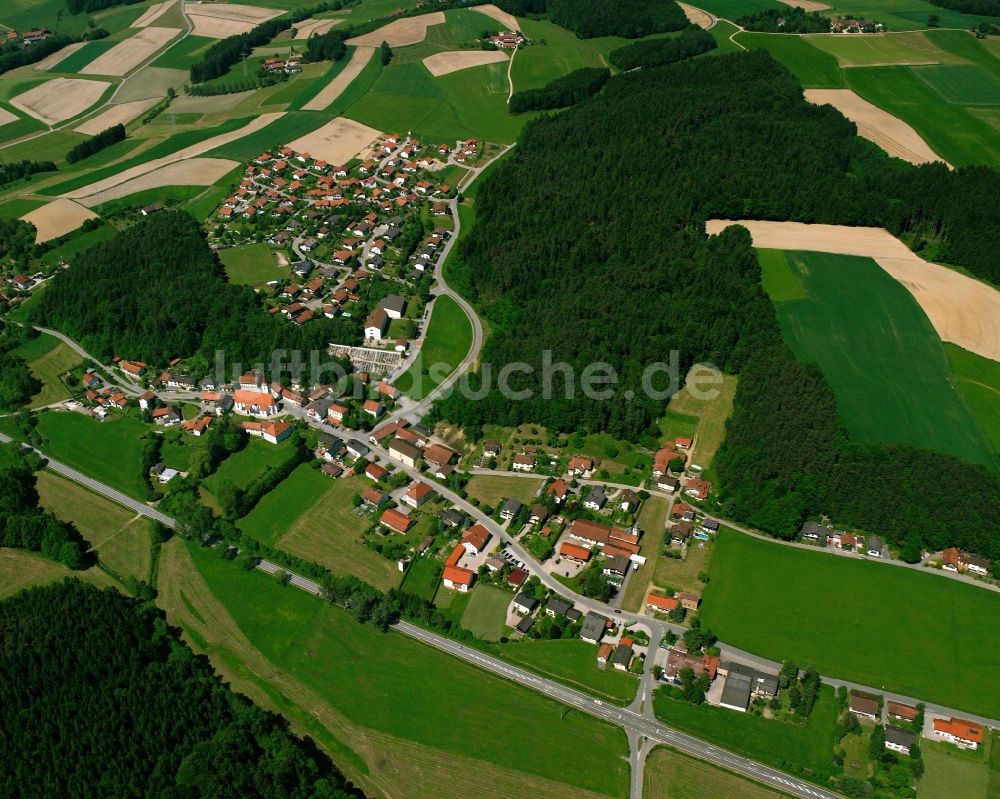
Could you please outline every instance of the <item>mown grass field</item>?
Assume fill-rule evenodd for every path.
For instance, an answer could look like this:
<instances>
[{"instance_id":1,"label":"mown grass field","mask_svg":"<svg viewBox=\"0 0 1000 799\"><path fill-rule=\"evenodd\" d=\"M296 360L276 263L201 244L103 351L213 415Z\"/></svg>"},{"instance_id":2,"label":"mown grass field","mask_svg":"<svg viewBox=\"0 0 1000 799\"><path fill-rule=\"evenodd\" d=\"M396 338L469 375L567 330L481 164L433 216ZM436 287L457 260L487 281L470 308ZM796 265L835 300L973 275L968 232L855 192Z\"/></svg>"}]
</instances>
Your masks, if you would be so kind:
<instances>
[{"instance_id":1,"label":"mown grass field","mask_svg":"<svg viewBox=\"0 0 1000 799\"><path fill-rule=\"evenodd\" d=\"M914 73L931 87L948 103L967 106L1000 106L1000 81L995 74L976 64L944 64L917 67L913 68Z\"/></svg>"},{"instance_id":2,"label":"mown grass field","mask_svg":"<svg viewBox=\"0 0 1000 799\"><path fill-rule=\"evenodd\" d=\"M933 40L922 32L853 36L839 36L815 35L803 37L809 44L836 57L840 65L849 67L918 64L937 64L958 63L961 59L938 47Z\"/></svg>"},{"instance_id":3,"label":"mown grass field","mask_svg":"<svg viewBox=\"0 0 1000 799\"><path fill-rule=\"evenodd\" d=\"M661 691L655 692L653 702L656 715L669 725L762 763L819 781L833 769L832 731L837 717L837 703L831 687L825 685L807 722L803 725L734 712L717 706L692 704L680 699L673 699Z\"/></svg>"},{"instance_id":4,"label":"mown grass field","mask_svg":"<svg viewBox=\"0 0 1000 799\"><path fill-rule=\"evenodd\" d=\"M279 268L272 251L268 245L263 242L219 250L219 255L231 283L246 285L256 285L288 277L289 272L288 268Z\"/></svg>"},{"instance_id":5,"label":"mown grass field","mask_svg":"<svg viewBox=\"0 0 1000 799\"><path fill-rule=\"evenodd\" d=\"M910 293L869 258L808 252L758 251L764 275L778 269L787 279L788 269L807 293L804 299L780 299L787 294L777 294L775 306L785 340L801 361L818 363L836 395L840 413L852 438L861 442L906 444L949 454L996 469L999 464L993 447L950 379L950 371L941 342L928 319Z\"/></svg>"},{"instance_id":6,"label":"mown grass field","mask_svg":"<svg viewBox=\"0 0 1000 799\"><path fill-rule=\"evenodd\" d=\"M458 366L468 353L472 343L473 332L471 322L457 302L451 297L445 295L437 298L434 303L427 331L418 355L408 370L398 378L395 384L403 393L414 399L421 399L432 390Z\"/></svg>"},{"instance_id":7,"label":"mown grass field","mask_svg":"<svg viewBox=\"0 0 1000 799\"><path fill-rule=\"evenodd\" d=\"M371 627L358 625L344 612L259 573L249 573L202 550L191 549L198 569L214 595L238 626L238 630L264 658L310 692L353 725L449 752L463 760L469 757L512 772L519 767L539 779L569 783L583 796L592 792L612 796L625 794L628 777L623 734L618 730L572 711L529 691L493 677L395 633L381 634ZM438 784L468 779L453 761L447 774L436 774ZM534 787L537 795L567 795L544 782ZM532 741L531 757L525 757L521 741ZM370 763L374 775L393 764ZM315 707L317 720L325 717L325 707ZM351 739L354 746L362 745L361 735Z\"/></svg>"},{"instance_id":8,"label":"mown grass field","mask_svg":"<svg viewBox=\"0 0 1000 799\"><path fill-rule=\"evenodd\" d=\"M475 588L461 620L462 626L484 640L497 642L504 632L507 609L514 595L500 588L487 585L480 585Z\"/></svg>"},{"instance_id":9,"label":"mown grass field","mask_svg":"<svg viewBox=\"0 0 1000 799\"><path fill-rule=\"evenodd\" d=\"M0 24L21 31L44 27L61 33L82 34L88 29L88 20L93 19L96 25L113 33L128 27L131 23L140 17L151 3L144 3L117 7L89 14L72 15L68 13L64 0L4 0L0 13Z\"/></svg>"},{"instance_id":10,"label":"mown grass field","mask_svg":"<svg viewBox=\"0 0 1000 799\"><path fill-rule=\"evenodd\" d=\"M38 430L43 439L43 451L49 456L123 492L137 498L145 498L145 476L140 474L141 442L140 437L148 433L147 427L135 418L115 413L101 422L75 412L53 412L42 413L38 418Z\"/></svg>"},{"instance_id":11,"label":"mown grass field","mask_svg":"<svg viewBox=\"0 0 1000 799\"><path fill-rule=\"evenodd\" d=\"M624 705L632 701L635 697L639 682L635 677L609 666L602 670L596 664L597 647L577 639L560 639L516 642L501 646L495 651L504 659L527 668L544 676L607 701Z\"/></svg>"},{"instance_id":12,"label":"mown grass field","mask_svg":"<svg viewBox=\"0 0 1000 799\"><path fill-rule=\"evenodd\" d=\"M921 751L925 766L925 773L918 786L917 799L951 799L956 796L965 799L993 799L996 795L991 789L990 781L994 774L985 760L983 751L972 753L960 751L942 742L922 741ZM995 737L992 742L993 749L998 746Z\"/></svg>"},{"instance_id":13,"label":"mown grass field","mask_svg":"<svg viewBox=\"0 0 1000 799\"><path fill-rule=\"evenodd\" d=\"M523 33L532 41L531 45L518 51L511 70L515 91L541 87L560 77L580 68L608 66L592 40L578 39L574 34L546 20L524 19L519 20Z\"/></svg>"},{"instance_id":14,"label":"mown grass field","mask_svg":"<svg viewBox=\"0 0 1000 799\"><path fill-rule=\"evenodd\" d=\"M102 496L47 470L37 473L36 486L40 499L40 506L60 519L74 524L93 549L100 547L105 541L114 536L133 520L136 514Z\"/></svg>"},{"instance_id":15,"label":"mown grass field","mask_svg":"<svg viewBox=\"0 0 1000 799\"><path fill-rule=\"evenodd\" d=\"M739 32L734 40L748 49L766 49L776 59L789 68L805 88L843 88L844 78L836 57L812 44L817 37L787 36L777 36L763 33Z\"/></svg>"},{"instance_id":16,"label":"mown grass field","mask_svg":"<svg viewBox=\"0 0 1000 799\"><path fill-rule=\"evenodd\" d=\"M119 532L105 541L97 550L101 562L108 568L122 577L132 576L139 580L150 581L150 575L152 555L151 520L144 518L135 518Z\"/></svg>"},{"instance_id":17,"label":"mown grass field","mask_svg":"<svg viewBox=\"0 0 1000 799\"><path fill-rule=\"evenodd\" d=\"M995 449L1000 453L1000 364L965 350L953 344L943 343L955 383L966 404L976 417L980 426L992 443Z\"/></svg>"},{"instance_id":18,"label":"mown grass field","mask_svg":"<svg viewBox=\"0 0 1000 799\"><path fill-rule=\"evenodd\" d=\"M333 480L323 475L318 475L316 479L326 479L328 487L308 508L296 516L288 515L286 532L277 539L276 546L294 555L311 560L329 568L334 574L353 574L383 591L398 586L401 577L395 562L387 560L357 540L375 520L367 515L355 515L351 499L372 484L367 478L358 476Z\"/></svg>"},{"instance_id":19,"label":"mown grass field","mask_svg":"<svg viewBox=\"0 0 1000 799\"><path fill-rule=\"evenodd\" d=\"M43 585L72 576L93 584L100 588L116 585L115 580L95 566L84 571L71 571L65 567L36 553L16 549L0 548L0 601L26 588Z\"/></svg>"},{"instance_id":20,"label":"mown grass field","mask_svg":"<svg viewBox=\"0 0 1000 799\"><path fill-rule=\"evenodd\" d=\"M478 499L482 504L495 507L504 499L513 497L525 504L531 503L542 481L541 478L534 479L523 477L496 475L472 475L466 487L468 494L471 498Z\"/></svg>"},{"instance_id":21,"label":"mown grass field","mask_svg":"<svg viewBox=\"0 0 1000 799\"><path fill-rule=\"evenodd\" d=\"M666 420L697 418L697 423L693 433L685 433L675 424L669 431L669 436L690 435L695 436L695 444L690 455L690 463L701 466L707 479L712 480L714 476L712 468L715 456L725 437L725 424L732 412L738 378L733 375L719 375L721 382L702 382L701 376L690 386L686 385L668 403ZM695 396L705 391L705 398Z\"/></svg>"},{"instance_id":22,"label":"mown grass field","mask_svg":"<svg viewBox=\"0 0 1000 799\"><path fill-rule=\"evenodd\" d=\"M273 545L291 527L293 523L317 501L330 486L331 478L307 464L301 464L289 476L273 490L264 496L251 512L237 523L238 528L249 535L269 545Z\"/></svg>"},{"instance_id":23,"label":"mown grass field","mask_svg":"<svg viewBox=\"0 0 1000 799\"><path fill-rule=\"evenodd\" d=\"M644 796L660 799L703 799L707 797L738 797L742 799L780 799L788 795L698 759L684 755L670 748L658 746L649 753L644 770Z\"/></svg>"},{"instance_id":24,"label":"mown grass field","mask_svg":"<svg viewBox=\"0 0 1000 799\"><path fill-rule=\"evenodd\" d=\"M986 621L1000 615L1000 594L920 571L793 548L722 529L715 544L700 613L702 622L727 643L777 660L791 658L802 664L813 664L824 674L892 690L994 718L1000 713L1000 689L992 677L1000 667L1000 628Z\"/></svg>"},{"instance_id":25,"label":"mown grass field","mask_svg":"<svg viewBox=\"0 0 1000 799\"><path fill-rule=\"evenodd\" d=\"M30 341L15 350L15 354L25 359L33 376L42 382L42 389L30 399L29 408L40 408L66 399L72 395L70 391L59 377L81 363L82 357L67 345L46 333Z\"/></svg>"}]
</instances>

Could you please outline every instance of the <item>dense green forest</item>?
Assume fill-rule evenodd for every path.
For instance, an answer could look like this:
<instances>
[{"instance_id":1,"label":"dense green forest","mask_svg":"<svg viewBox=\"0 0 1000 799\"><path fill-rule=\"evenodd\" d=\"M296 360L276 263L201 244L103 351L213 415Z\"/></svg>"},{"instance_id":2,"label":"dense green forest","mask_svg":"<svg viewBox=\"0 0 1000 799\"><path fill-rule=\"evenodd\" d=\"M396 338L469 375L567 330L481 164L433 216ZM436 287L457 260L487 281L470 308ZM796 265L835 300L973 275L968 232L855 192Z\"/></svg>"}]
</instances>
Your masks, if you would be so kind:
<instances>
[{"instance_id":1,"label":"dense green forest","mask_svg":"<svg viewBox=\"0 0 1000 799\"><path fill-rule=\"evenodd\" d=\"M763 32L796 33L826 33L830 31L831 19L814 11L808 13L799 7L778 9L764 9L753 14L743 16L736 20L737 24L750 31Z\"/></svg>"},{"instance_id":2,"label":"dense green forest","mask_svg":"<svg viewBox=\"0 0 1000 799\"><path fill-rule=\"evenodd\" d=\"M965 13L983 16L1000 17L1000 0L930 0L932 4L940 7Z\"/></svg>"},{"instance_id":3,"label":"dense green forest","mask_svg":"<svg viewBox=\"0 0 1000 799\"><path fill-rule=\"evenodd\" d=\"M0 217L0 259L5 260L11 259L19 265L25 266L35 248L36 229L34 225L19 219Z\"/></svg>"},{"instance_id":4,"label":"dense green forest","mask_svg":"<svg viewBox=\"0 0 1000 799\"><path fill-rule=\"evenodd\" d=\"M143 0L67 0L67 6L71 14L76 15L82 13L90 13L121 5L135 5Z\"/></svg>"},{"instance_id":5,"label":"dense green forest","mask_svg":"<svg viewBox=\"0 0 1000 799\"><path fill-rule=\"evenodd\" d=\"M25 360L12 352L24 342L28 336L27 330L18 326L11 326L0 321L0 411L9 411L18 409L41 389L41 382L32 376Z\"/></svg>"},{"instance_id":6,"label":"dense green forest","mask_svg":"<svg viewBox=\"0 0 1000 799\"><path fill-rule=\"evenodd\" d=\"M68 163L75 163L127 138L124 124L117 124L76 144L67 152L66 159Z\"/></svg>"},{"instance_id":7,"label":"dense green forest","mask_svg":"<svg viewBox=\"0 0 1000 799\"><path fill-rule=\"evenodd\" d=\"M573 32L580 38L591 38L605 36L619 36L627 38L639 38L656 33L680 30L686 27L689 23L680 6L673 0L547 0L547 15L552 22Z\"/></svg>"},{"instance_id":8,"label":"dense green forest","mask_svg":"<svg viewBox=\"0 0 1000 799\"><path fill-rule=\"evenodd\" d=\"M544 87L516 92L511 97L508 108L511 113L555 109L572 105L598 92L610 77L610 71L606 68L581 68L551 82Z\"/></svg>"},{"instance_id":9,"label":"dense green forest","mask_svg":"<svg viewBox=\"0 0 1000 799\"><path fill-rule=\"evenodd\" d=\"M5 163L0 163L0 185L24 178L28 178L33 174L58 170L53 161L34 161L25 159L20 161ZM0 238L0 246L3 246L2 236Z\"/></svg>"},{"instance_id":10,"label":"dense green forest","mask_svg":"<svg viewBox=\"0 0 1000 799\"><path fill-rule=\"evenodd\" d=\"M348 799L362 796L311 741L294 737L283 718L262 710L228 689L213 672L206 658L195 656L166 622L163 612L111 589L99 590L74 579L61 584L30 589L0 604L0 794L24 798L65 796L100 799L141 796L162 799Z\"/></svg>"},{"instance_id":11,"label":"dense green forest","mask_svg":"<svg viewBox=\"0 0 1000 799\"><path fill-rule=\"evenodd\" d=\"M612 51L608 57L609 62L622 71L629 71L636 68L665 66L717 48L717 44L714 38L709 32L695 26L691 26L684 29L678 37L644 40Z\"/></svg>"},{"instance_id":12,"label":"dense green forest","mask_svg":"<svg viewBox=\"0 0 1000 799\"><path fill-rule=\"evenodd\" d=\"M0 546L20 548L42 553L48 557L74 569L86 565L85 551L87 547L80 534L74 527L39 509L39 499L35 486L35 477L28 457L21 453L18 444L11 443L0 446L14 453L8 460L15 464L0 468ZM0 740L5 740L5 736L0 734Z\"/></svg>"},{"instance_id":13,"label":"dense green forest","mask_svg":"<svg viewBox=\"0 0 1000 799\"><path fill-rule=\"evenodd\" d=\"M328 60L337 62L342 59L346 53L345 41L351 33L350 29L339 30L335 28L326 33L312 36L308 39L304 56L305 62L315 62Z\"/></svg>"},{"instance_id":14,"label":"dense green forest","mask_svg":"<svg viewBox=\"0 0 1000 799\"><path fill-rule=\"evenodd\" d=\"M728 438L718 462L725 513L776 534L789 537L809 514L834 513L837 521L884 533L897 543L954 544L1000 558L1000 482L984 468L909 448L861 447L846 441L832 392L818 371L798 363L783 343L772 306L760 288L760 270L747 232L733 229L710 239L703 234L705 218L755 218L879 226L943 237L951 260L979 273L999 268L979 251L1000 248L1000 209L984 197L1000 195L997 172L980 168L910 167L856 136L855 126L831 108L808 105L795 78L763 50L642 70L610 79L601 93L559 115L530 123L512 154L487 178L476 199L477 223L458 251L457 275L493 327L482 357L494 376L505 363L525 362L535 370L510 381L511 388L534 392L529 400L512 400L494 388L480 401L469 402L457 394L436 404L432 416L457 421L475 438L486 423L513 425L532 421L560 431L602 430L627 440L655 440L662 401L648 397L640 380L646 365L670 360L673 350L681 377L693 363L707 361L741 377ZM563 397L563 379L556 373L552 400L544 399L541 365L546 361L570 363L579 375L586 364L608 361L620 376L607 402ZM977 487L963 502L954 502L954 485ZM629 141L629 158L609 146L608 141ZM470 379L475 389L485 380L486 368Z\"/></svg>"},{"instance_id":15,"label":"dense green forest","mask_svg":"<svg viewBox=\"0 0 1000 799\"><path fill-rule=\"evenodd\" d=\"M301 327L266 312L252 288L226 283L225 272L208 246L197 222L185 212L165 212L146 218L109 241L100 243L76 257L72 270L59 272L32 311L32 320L70 335L98 357L120 356L164 367L172 358L200 355L207 369L219 351L225 354L227 364L267 364L276 349L325 352L330 342L354 343L362 340L358 319L316 319Z\"/></svg>"}]
</instances>

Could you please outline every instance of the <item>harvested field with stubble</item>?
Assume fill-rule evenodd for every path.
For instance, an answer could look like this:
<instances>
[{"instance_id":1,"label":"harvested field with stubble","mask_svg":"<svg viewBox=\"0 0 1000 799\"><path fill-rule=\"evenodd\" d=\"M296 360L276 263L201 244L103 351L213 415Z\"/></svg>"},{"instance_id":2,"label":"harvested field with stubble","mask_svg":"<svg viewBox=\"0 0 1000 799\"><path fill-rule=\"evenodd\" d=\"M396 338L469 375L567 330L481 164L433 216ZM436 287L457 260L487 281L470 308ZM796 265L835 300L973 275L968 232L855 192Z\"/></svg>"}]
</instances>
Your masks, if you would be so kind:
<instances>
[{"instance_id":1,"label":"harvested field with stubble","mask_svg":"<svg viewBox=\"0 0 1000 799\"><path fill-rule=\"evenodd\" d=\"M831 8L829 4L824 3L813 0L778 0L792 7L800 7L807 12L821 11Z\"/></svg>"},{"instance_id":2,"label":"harvested field with stubble","mask_svg":"<svg viewBox=\"0 0 1000 799\"><path fill-rule=\"evenodd\" d=\"M151 5L139 18L132 23L130 27L135 28L143 28L149 26L169 10L179 0L164 0L162 2Z\"/></svg>"},{"instance_id":3,"label":"harvested field with stubble","mask_svg":"<svg viewBox=\"0 0 1000 799\"><path fill-rule=\"evenodd\" d=\"M170 186L210 186L239 165L237 161L215 158L196 158L169 164L146 174L104 190L80 198L80 203L89 208L145 190Z\"/></svg>"},{"instance_id":4,"label":"harvested field with stubble","mask_svg":"<svg viewBox=\"0 0 1000 799\"><path fill-rule=\"evenodd\" d=\"M862 98L849 89L806 89L804 93L807 100L817 105L830 104L857 126L859 135L875 143L890 155L918 165L943 160L930 148L919 134L907 123Z\"/></svg>"},{"instance_id":5,"label":"harvested field with stubble","mask_svg":"<svg viewBox=\"0 0 1000 799\"><path fill-rule=\"evenodd\" d=\"M433 76L437 77L461 70L494 63L503 62L508 60L507 54L500 50L493 51L473 50L455 51L438 53L424 58L423 63Z\"/></svg>"},{"instance_id":6,"label":"harvested field with stubble","mask_svg":"<svg viewBox=\"0 0 1000 799\"><path fill-rule=\"evenodd\" d=\"M146 27L99 56L81 70L81 74L124 76L147 59L182 32L178 28Z\"/></svg>"},{"instance_id":7,"label":"harvested field with stubble","mask_svg":"<svg viewBox=\"0 0 1000 799\"><path fill-rule=\"evenodd\" d=\"M493 4L485 4L487 5L474 6L471 10L478 12L492 18L500 23L504 28L505 32L518 32L520 29L518 22L514 16L502 10Z\"/></svg>"},{"instance_id":8,"label":"harvested field with stubble","mask_svg":"<svg viewBox=\"0 0 1000 799\"><path fill-rule=\"evenodd\" d=\"M77 116L99 101L104 92L111 84L103 81L60 78L50 80L11 99L9 104L48 125L52 125Z\"/></svg>"},{"instance_id":9,"label":"harvested field with stubble","mask_svg":"<svg viewBox=\"0 0 1000 799\"><path fill-rule=\"evenodd\" d=\"M216 148L237 140L256 132L283 116L285 112L275 112L260 115L242 128L215 136L182 149L175 153L127 169L120 173L67 193L64 197L74 199L85 198L148 174L171 164L195 158Z\"/></svg>"},{"instance_id":10,"label":"harvested field with stubble","mask_svg":"<svg viewBox=\"0 0 1000 799\"><path fill-rule=\"evenodd\" d=\"M427 27L443 24L446 20L443 11L434 13L396 20L370 33L348 40L347 44L358 46L378 47L384 40L392 47L401 47L421 43L426 37Z\"/></svg>"},{"instance_id":11,"label":"harvested field with stubble","mask_svg":"<svg viewBox=\"0 0 1000 799\"><path fill-rule=\"evenodd\" d=\"M360 73L370 60L375 51L374 47L361 46L356 48L352 54L349 62L335 77L308 102L303 105L303 110L309 110L319 111L324 110L334 102Z\"/></svg>"},{"instance_id":12,"label":"harvested field with stubble","mask_svg":"<svg viewBox=\"0 0 1000 799\"><path fill-rule=\"evenodd\" d=\"M5 109L0 108L0 126L6 125L11 122L17 121L19 119L16 115Z\"/></svg>"},{"instance_id":13,"label":"harvested field with stubble","mask_svg":"<svg viewBox=\"0 0 1000 799\"><path fill-rule=\"evenodd\" d=\"M678 3L690 23L704 29L710 28L714 23L714 18L706 12L700 9L683 3Z\"/></svg>"},{"instance_id":14,"label":"harvested field with stubble","mask_svg":"<svg viewBox=\"0 0 1000 799\"><path fill-rule=\"evenodd\" d=\"M85 46L88 42L83 41L70 44L47 57L34 65L34 69L40 71L50 71L62 61Z\"/></svg>"},{"instance_id":15,"label":"harvested field with stubble","mask_svg":"<svg viewBox=\"0 0 1000 799\"><path fill-rule=\"evenodd\" d=\"M733 224L742 225L750 231L755 248L797 250L871 257L887 272L909 290L929 319L940 338L989 359L1000 361L1000 292L983 283L949 268L923 260L887 231L880 228L747 220L708 220L705 231L714 234Z\"/></svg>"},{"instance_id":16,"label":"harvested field with stubble","mask_svg":"<svg viewBox=\"0 0 1000 799\"><path fill-rule=\"evenodd\" d=\"M159 98L154 97L126 103L120 103L109 106L97 116L85 122L74 129L76 132L88 135L95 135L118 124L127 124L141 115L159 102Z\"/></svg>"},{"instance_id":17,"label":"harvested field with stubble","mask_svg":"<svg viewBox=\"0 0 1000 799\"><path fill-rule=\"evenodd\" d=\"M192 35L220 39L248 32L257 25L281 15L284 11L240 4L201 4L196 6L187 5L185 9L193 24Z\"/></svg>"},{"instance_id":18,"label":"harvested field with stubble","mask_svg":"<svg viewBox=\"0 0 1000 799\"><path fill-rule=\"evenodd\" d=\"M314 19L310 18L294 25L296 32L295 39L307 39L312 36L325 34L335 26L343 21L342 19Z\"/></svg>"},{"instance_id":19,"label":"harvested field with stubble","mask_svg":"<svg viewBox=\"0 0 1000 799\"><path fill-rule=\"evenodd\" d=\"M97 214L77 203L65 198L60 198L49 203L24 215L20 218L35 225L36 229L36 243L40 243L63 235L77 229L88 219L96 218Z\"/></svg>"},{"instance_id":20,"label":"harvested field with stubble","mask_svg":"<svg viewBox=\"0 0 1000 799\"><path fill-rule=\"evenodd\" d=\"M315 158L325 160L333 164L343 164L360 153L380 135L380 131L349 119L338 117L316 130L287 144L290 148L301 153L308 153Z\"/></svg>"}]
</instances>

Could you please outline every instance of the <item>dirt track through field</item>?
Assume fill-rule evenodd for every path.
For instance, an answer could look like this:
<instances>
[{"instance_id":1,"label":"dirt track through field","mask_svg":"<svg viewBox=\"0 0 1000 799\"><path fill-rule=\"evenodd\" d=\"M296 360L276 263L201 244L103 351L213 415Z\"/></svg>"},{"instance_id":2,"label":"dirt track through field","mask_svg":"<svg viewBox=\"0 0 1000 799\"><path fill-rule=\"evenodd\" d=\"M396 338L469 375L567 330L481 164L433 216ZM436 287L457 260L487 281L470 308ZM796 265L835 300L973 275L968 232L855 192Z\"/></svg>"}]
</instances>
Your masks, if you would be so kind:
<instances>
[{"instance_id":1,"label":"dirt track through field","mask_svg":"<svg viewBox=\"0 0 1000 799\"><path fill-rule=\"evenodd\" d=\"M104 81L78 79L54 78L19 95L10 100L11 105L48 125L52 125L79 115L98 101L110 84Z\"/></svg>"},{"instance_id":2,"label":"dirt track through field","mask_svg":"<svg viewBox=\"0 0 1000 799\"><path fill-rule=\"evenodd\" d=\"M515 17L492 4L475 6L470 9L490 17L499 22L504 26L504 32L520 32L519 25Z\"/></svg>"},{"instance_id":3,"label":"dirt track through field","mask_svg":"<svg viewBox=\"0 0 1000 799\"><path fill-rule=\"evenodd\" d=\"M166 165L154 171L86 197L80 198L79 202L86 207L93 208L103 203L149 189L171 186L210 186L239 165L237 161L213 158L197 158Z\"/></svg>"},{"instance_id":4,"label":"dirt track through field","mask_svg":"<svg viewBox=\"0 0 1000 799\"><path fill-rule=\"evenodd\" d=\"M314 97L302 106L303 110L312 110L317 111L324 110L331 105L360 73L370 60L376 48L364 46L359 46L354 51L348 64Z\"/></svg>"},{"instance_id":5,"label":"dirt track through field","mask_svg":"<svg viewBox=\"0 0 1000 799\"><path fill-rule=\"evenodd\" d=\"M708 220L705 231L713 235L733 224L742 225L750 231L755 248L813 251L871 257L888 273L909 290L926 314L941 339L992 360L1000 361L1000 291L951 269L923 260L887 231L879 228L746 220Z\"/></svg>"},{"instance_id":6,"label":"dirt track through field","mask_svg":"<svg viewBox=\"0 0 1000 799\"><path fill-rule=\"evenodd\" d=\"M438 53L424 58L423 62L432 75L437 77L465 69L495 63L507 61L509 57L501 50L491 51L469 50L467 51L455 51Z\"/></svg>"},{"instance_id":7,"label":"dirt track through field","mask_svg":"<svg viewBox=\"0 0 1000 799\"><path fill-rule=\"evenodd\" d=\"M164 0L163 2L150 6L141 17L131 24L131 28L141 28L149 26L169 10L179 0Z\"/></svg>"},{"instance_id":8,"label":"dirt track through field","mask_svg":"<svg viewBox=\"0 0 1000 799\"><path fill-rule=\"evenodd\" d=\"M875 143L890 155L915 164L943 161L910 125L860 97L849 89L805 89L804 94L809 102L819 105L830 104L857 125L859 135Z\"/></svg>"},{"instance_id":9,"label":"dirt track through field","mask_svg":"<svg viewBox=\"0 0 1000 799\"><path fill-rule=\"evenodd\" d=\"M296 152L309 154L313 157L338 165L345 163L362 151L380 136L379 131L352 120L339 117L320 128L288 144Z\"/></svg>"},{"instance_id":10,"label":"dirt track through field","mask_svg":"<svg viewBox=\"0 0 1000 799\"><path fill-rule=\"evenodd\" d=\"M86 197L102 192L171 164L200 156L216 148L260 130L285 114L282 112L276 112L261 115L240 129L216 136L183 149L173 154L141 164L82 188L67 193L62 197L75 199Z\"/></svg>"},{"instance_id":11,"label":"dirt track through field","mask_svg":"<svg viewBox=\"0 0 1000 799\"><path fill-rule=\"evenodd\" d=\"M711 28L714 23L713 17L705 11L679 2L679 4L689 22L703 29Z\"/></svg>"},{"instance_id":12,"label":"dirt track through field","mask_svg":"<svg viewBox=\"0 0 1000 799\"><path fill-rule=\"evenodd\" d=\"M178 28L148 27L141 29L134 35L111 48L80 70L81 74L124 76L181 33Z\"/></svg>"},{"instance_id":13,"label":"dirt track through field","mask_svg":"<svg viewBox=\"0 0 1000 799\"><path fill-rule=\"evenodd\" d=\"M36 243L44 242L63 235L79 228L87 220L98 216L92 211L68 199L61 198L53 201L24 215L21 219L34 224L37 230L36 237Z\"/></svg>"},{"instance_id":14,"label":"dirt track through field","mask_svg":"<svg viewBox=\"0 0 1000 799\"><path fill-rule=\"evenodd\" d=\"M321 35L326 33L344 20L340 19L314 19L310 18L295 25L296 31L295 39L307 39L313 35Z\"/></svg>"},{"instance_id":15,"label":"dirt track through field","mask_svg":"<svg viewBox=\"0 0 1000 799\"><path fill-rule=\"evenodd\" d=\"M36 71L50 71L62 61L85 46L89 42L76 42L66 46L42 60L33 66Z\"/></svg>"},{"instance_id":16,"label":"dirt track through field","mask_svg":"<svg viewBox=\"0 0 1000 799\"><path fill-rule=\"evenodd\" d=\"M237 4L196 4L186 3L185 10L193 25L192 35L219 39L247 32L261 23L285 13L279 10Z\"/></svg>"},{"instance_id":17,"label":"dirt track through field","mask_svg":"<svg viewBox=\"0 0 1000 799\"><path fill-rule=\"evenodd\" d=\"M150 108L159 102L159 98L147 98L147 99L111 105L98 115L75 128L75 132L91 135L95 135L118 124L127 124L138 117Z\"/></svg>"},{"instance_id":18,"label":"dirt track through field","mask_svg":"<svg viewBox=\"0 0 1000 799\"><path fill-rule=\"evenodd\" d=\"M428 27L445 23L445 16L443 12L434 13L396 20L370 33L348 40L348 44L358 46L379 47L382 41L386 41L391 47L401 47L421 43L426 37L426 31Z\"/></svg>"}]
</instances>

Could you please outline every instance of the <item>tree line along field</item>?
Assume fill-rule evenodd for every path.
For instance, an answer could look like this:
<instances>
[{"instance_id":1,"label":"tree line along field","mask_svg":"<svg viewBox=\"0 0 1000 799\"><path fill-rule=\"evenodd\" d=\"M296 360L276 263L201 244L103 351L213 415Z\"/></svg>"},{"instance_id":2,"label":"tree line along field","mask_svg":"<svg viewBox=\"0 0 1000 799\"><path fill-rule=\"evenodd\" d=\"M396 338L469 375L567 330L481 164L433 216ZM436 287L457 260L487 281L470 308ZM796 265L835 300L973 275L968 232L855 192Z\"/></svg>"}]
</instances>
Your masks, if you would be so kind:
<instances>
[{"instance_id":1,"label":"tree line along field","mask_svg":"<svg viewBox=\"0 0 1000 799\"><path fill-rule=\"evenodd\" d=\"M758 250L764 287L775 305L783 336L800 361L818 363L837 396L838 408L852 439L864 442L905 444L954 455L966 461L998 468L997 452L952 382L948 361L939 337L911 294L871 259L823 253Z\"/></svg>"},{"instance_id":2,"label":"tree line along field","mask_svg":"<svg viewBox=\"0 0 1000 799\"><path fill-rule=\"evenodd\" d=\"M369 772L362 784L389 777L388 770L422 781L433 778L437 795L454 797L483 780L503 776L493 795L514 797L524 790L550 796L618 796L625 793L628 779L624 737L620 731L574 711L564 714L561 706L533 692L505 682L395 633L383 634L354 622L346 613L258 572L250 573L210 552L193 547L189 550L198 571L173 569L173 576L210 635L231 616L238 634L247 639L239 652L212 645L208 651L213 660L246 678L239 661L253 656L251 675L258 669L280 669L282 675L271 680L290 702L314 693L324 706L303 706L289 716L294 720L311 709L326 727L316 739L322 743L339 733L341 746L363 749L374 741L384 741L377 751L353 754ZM400 747L419 746L421 755L436 750L446 752L447 779L434 768L419 778L408 763L423 761L415 749L401 759ZM185 626L197 620L165 596L169 611L186 615ZM197 583L203 580L210 592L212 605L204 603ZM331 712L348 724L348 734L332 720ZM533 742L530 757L522 747L524 739ZM281 683L290 681L301 688L301 695ZM221 614L210 610L216 602Z\"/></svg>"},{"instance_id":3,"label":"tree line along field","mask_svg":"<svg viewBox=\"0 0 1000 799\"><path fill-rule=\"evenodd\" d=\"M1000 613L1000 594L918 570L802 550L723 529L716 542L700 614L702 623L727 643L776 660L791 659L817 667L823 674L869 685L884 685L885 689L992 717L1000 716L1000 693L992 676L1000 669L1000 629L990 621Z\"/></svg>"}]
</instances>

